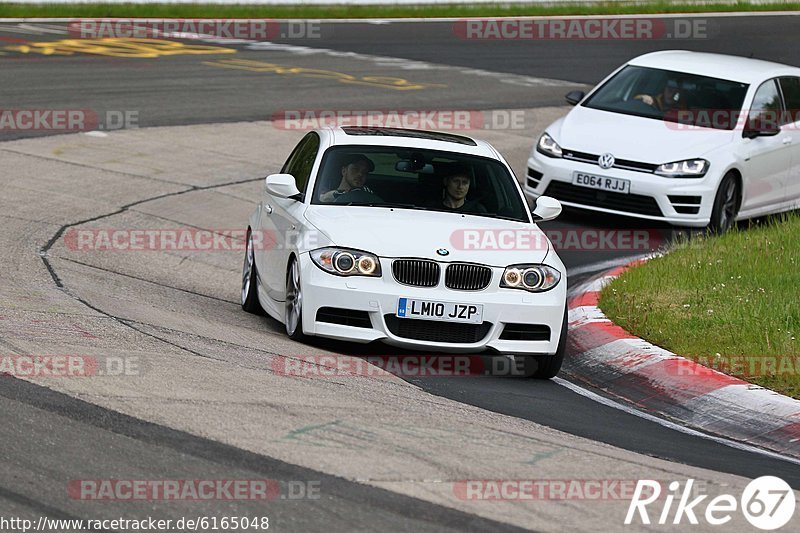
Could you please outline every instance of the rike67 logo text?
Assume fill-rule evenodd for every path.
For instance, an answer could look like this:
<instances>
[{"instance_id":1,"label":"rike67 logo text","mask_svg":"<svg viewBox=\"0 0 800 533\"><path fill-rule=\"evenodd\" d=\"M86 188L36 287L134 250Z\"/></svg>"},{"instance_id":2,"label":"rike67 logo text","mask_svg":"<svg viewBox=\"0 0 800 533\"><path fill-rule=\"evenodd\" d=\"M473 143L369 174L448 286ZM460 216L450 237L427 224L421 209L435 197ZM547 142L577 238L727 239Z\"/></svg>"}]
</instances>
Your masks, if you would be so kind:
<instances>
[{"instance_id":1,"label":"rike67 logo text","mask_svg":"<svg viewBox=\"0 0 800 533\"><path fill-rule=\"evenodd\" d=\"M668 486L668 492L663 495L661 483L653 480L639 480L630 503L624 523L628 525L637 522L647 525L653 523L659 525L671 524L676 525L688 523L694 525L699 524L698 515L711 525L723 525L731 521L734 515L740 512L751 525L761 530L769 531L778 529L786 525L792 518L796 504L795 495L790 486L780 478L772 476L763 476L751 481L745 488L739 498L729 494L723 494L706 501L709 496L705 494L693 498L693 488L694 480L688 479L682 488L680 481L672 481ZM651 523L650 511L656 511Z\"/></svg>"}]
</instances>

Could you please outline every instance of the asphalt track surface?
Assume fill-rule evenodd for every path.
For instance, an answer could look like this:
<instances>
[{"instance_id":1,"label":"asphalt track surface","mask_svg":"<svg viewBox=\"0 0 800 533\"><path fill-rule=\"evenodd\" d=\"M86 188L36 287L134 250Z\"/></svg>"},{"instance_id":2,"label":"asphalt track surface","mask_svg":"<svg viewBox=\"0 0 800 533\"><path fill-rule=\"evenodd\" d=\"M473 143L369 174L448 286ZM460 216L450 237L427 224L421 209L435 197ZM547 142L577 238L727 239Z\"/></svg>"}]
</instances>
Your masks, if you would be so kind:
<instances>
[{"instance_id":1,"label":"asphalt track surface","mask_svg":"<svg viewBox=\"0 0 800 533\"><path fill-rule=\"evenodd\" d=\"M3 108L58 108L137 111L141 127L260 121L288 109L524 109L560 105L565 91L595 82L615 66L642 52L670 47L744 54L800 65L800 58L794 46L800 18L784 16L714 18L712 38L678 42L469 42L453 37L452 23L331 24L323 26L323 39L285 41L293 46L352 52L361 56L284 50L247 50L245 45L235 45L237 59L344 73L354 77L390 76L429 86L425 89L405 91L335 81L336 77L295 76L209 65L209 57L184 55L136 59L78 54L57 57L9 50L1 59L0 90ZM291 502L270 508L270 518L291 530L356 529L500 529L512 526L388 490L372 487L288 462L123 414L26 382L10 379L0 381L3 420L0 441L6 456L0 498L7 513L72 517L92 515L84 503L63 498L63 480L91 477L103 478L136 474L141 478L261 477L322 480L326 499ZM780 476L800 489L800 466L681 433L586 399L553 382L534 384L518 378L408 379L413 384L432 394L656 458L750 478L771 474ZM588 274L592 264L624 258L624 252L562 252L567 267ZM13 46L64 39L58 32L27 33L0 29L0 37ZM358 356L393 350L314 341L312 347ZM594 217L570 213L551 228L595 228ZM190 504L193 514L218 515L223 506L218 502ZM603 220L603 227L636 229L642 225L622 219ZM524 151L516 150L510 160L518 173L524 168ZM126 273L115 265L103 265L113 283ZM165 512L163 504L136 507L136 514ZM50 282L61 281L58 273L74 267L57 261ZM224 510L252 512L257 506L236 502ZM1 340L5 351L21 349L12 335ZM83 302L97 310L108 312L93 294ZM281 325L264 318L260 326L279 334ZM213 305L203 299L201 316L214 315ZM27 138L32 134L0 133L0 139ZM173 345L190 346L180 338L172 338ZM529 146L536 132L526 132ZM475 76L474 68L491 74ZM398 57L411 62L385 60ZM177 139L191 145L192 138Z\"/></svg>"}]
</instances>

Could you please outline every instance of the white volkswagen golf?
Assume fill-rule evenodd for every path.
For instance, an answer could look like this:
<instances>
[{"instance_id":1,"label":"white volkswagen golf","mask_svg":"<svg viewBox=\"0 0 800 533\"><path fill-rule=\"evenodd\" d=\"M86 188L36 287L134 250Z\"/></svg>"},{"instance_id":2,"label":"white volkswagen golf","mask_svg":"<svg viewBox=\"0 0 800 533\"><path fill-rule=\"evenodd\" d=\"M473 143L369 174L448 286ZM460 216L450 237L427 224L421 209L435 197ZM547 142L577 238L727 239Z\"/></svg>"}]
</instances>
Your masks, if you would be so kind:
<instances>
[{"instance_id":1,"label":"white volkswagen golf","mask_svg":"<svg viewBox=\"0 0 800 533\"><path fill-rule=\"evenodd\" d=\"M525 191L530 196L551 195L567 206L668 222L678 226L706 227L723 233L734 221L799 208L800 200L800 68L740 57L683 51L663 51L640 56L619 68L586 95L578 91L567 94L567 100L577 107L549 126L537 141L529 157Z\"/></svg>"},{"instance_id":2,"label":"white volkswagen golf","mask_svg":"<svg viewBox=\"0 0 800 533\"><path fill-rule=\"evenodd\" d=\"M530 213L523 193L508 164L490 144L459 135L400 129L346 127L311 131L297 144L280 173L268 176L261 201L250 217L241 291L243 309L250 312L264 311L284 324L289 337L298 341L307 335L361 342L381 341L406 348L457 353L489 352L528 356L537 377L555 377L561 366L566 344L566 269L535 221L554 219L562 211L559 202L542 196Z\"/></svg>"}]
</instances>

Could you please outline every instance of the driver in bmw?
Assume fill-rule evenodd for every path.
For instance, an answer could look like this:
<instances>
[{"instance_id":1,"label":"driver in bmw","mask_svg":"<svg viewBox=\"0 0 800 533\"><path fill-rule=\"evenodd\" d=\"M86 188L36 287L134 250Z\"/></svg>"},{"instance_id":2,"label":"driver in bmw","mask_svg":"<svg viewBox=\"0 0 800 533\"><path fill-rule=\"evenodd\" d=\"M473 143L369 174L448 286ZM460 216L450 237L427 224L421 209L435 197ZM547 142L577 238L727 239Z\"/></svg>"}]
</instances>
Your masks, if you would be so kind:
<instances>
[{"instance_id":1,"label":"driver in bmw","mask_svg":"<svg viewBox=\"0 0 800 533\"><path fill-rule=\"evenodd\" d=\"M335 202L340 197L346 194L359 191L373 195L374 193L366 184L367 179L370 172L374 171L375 167L374 163L369 158L362 154L353 154L345 158L341 167L341 181L339 185L336 189L328 191L320 195L320 201L327 203Z\"/></svg>"}]
</instances>

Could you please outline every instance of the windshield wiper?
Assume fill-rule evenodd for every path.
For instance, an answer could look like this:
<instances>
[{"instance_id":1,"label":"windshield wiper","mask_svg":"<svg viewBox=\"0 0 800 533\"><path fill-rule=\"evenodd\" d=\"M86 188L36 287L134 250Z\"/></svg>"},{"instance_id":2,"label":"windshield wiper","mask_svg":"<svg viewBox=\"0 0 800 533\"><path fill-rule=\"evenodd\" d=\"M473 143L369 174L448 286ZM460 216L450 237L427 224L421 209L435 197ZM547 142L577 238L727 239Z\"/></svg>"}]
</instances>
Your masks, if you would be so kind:
<instances>
[{"instance_id":1,"label":"windshield wiper","mask_svg":"<svg viewBox=\"0 0 800 533\"><path fill-rule=\"evenodd\" d=\"M356 206L379 207L397 208L416 209L425 209L424 207L418 206L415 204L395 203L389 202L374 202L364 203L351 202L342 205L349 206Z\"/></svg>"},{"instance_id":2,"label":"windshield wiper","mask_svg":"<svg viewBox=\"0 0 800 533\"><path fill-rule=\"evenodd\" d=\"M528 222L517 217L501 215L494 213L468 212L460 212L442 208L420 206L415 204L384 202L374 202L364 203L350 202L345 204L339 204L346 206L380 207L409 209L448 213L464 215L469 215L486 217L519 222Z\"/></svg>"},{"instance_id":3,"label":"windshield wiper","mask_svg":"<svg viewBox=\"0 0 800 533\"><path fill-rule=\"evenodd\" d=\"M473 213L479 216L485 216L505 220L520 222L528 222L525 220L523 220L517 217L508 216L504 215L500 215L496 213ZM472 212L468 214L473 214Z\"/></svg>"}]
</instances>

